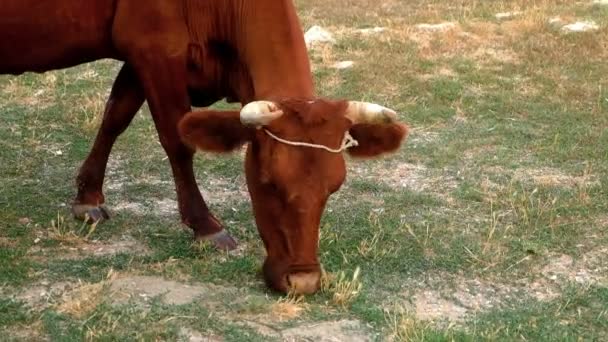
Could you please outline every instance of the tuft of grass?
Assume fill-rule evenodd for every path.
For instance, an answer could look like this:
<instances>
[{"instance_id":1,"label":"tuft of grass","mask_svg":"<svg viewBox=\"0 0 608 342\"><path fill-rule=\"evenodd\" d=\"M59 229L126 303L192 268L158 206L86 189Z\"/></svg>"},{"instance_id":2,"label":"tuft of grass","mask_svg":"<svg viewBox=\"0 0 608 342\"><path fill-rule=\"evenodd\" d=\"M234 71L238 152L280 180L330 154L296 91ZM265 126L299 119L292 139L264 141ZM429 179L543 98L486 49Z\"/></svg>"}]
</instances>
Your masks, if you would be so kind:
<instances>
[{"instance_id":1,"label":"tuft of grass","mask_svg":"<svg viewBox=\"0 0 608 342\"><path fill-rule=\"evenodd\" d=\"M272 316L278 318L279 321L284 320L288 320L296 318L300 316L304 312L308 309L308 305L305 301L305 297L301 295L298 295L292 292L291 292L284 296L280 297L277 301L270 306Z\"/></svg>"},{"instance_id":2,"label":"tuft of grass","mask_svg":"<svg viewBox=\"0 0 608 342\"><path fill-rule=\"evenodd\" d=\"M402 311L400 312L386 312L385 317L389 332L388 339L392 341L427 341L427 330L431 324L429 323L421 322L417 320L410 315L406 314Z\"/></svg>"},{"instance_id":3,"label":"tuft of grass","mask_svg":"<svg viewBox=\"0 0 608 342\"><path fill-rule=\"evenodd\" d=\"M107 296L107 291L110 284L117 277L117 273L110 269L105 280L97 283L84 283L80 281L78 287L69 293L64 293L62 296L61 301L56 307L57 312L69 315L76 318L82 318L86 316L96 308Z\"/></svg>"},{"instance_id":4,"label":"tuft of grass","mask_svg":"<svg viewBox=\"0 0 608 342\"><path fill-rule=\"evenodd\" d=\"M51 239L70 245L76 245L86 243L96 230L99 222L94 222L91 224L86 223L89 219L85 215L85 220L78 226L76 226L74 221L70 219L66 220L64 216L59 213L58 212L56 218L51 220L51 225L48 231L48 234Z\"/></svg>"},{"instance_id":5,"label":"tuft of grass","mask_svg":"<svg viewBox=\"0 0 608 342\"><path fill-rule=\"evenodd\" d=\"M363 285L359 278L360 273L360 269L358 266L353 273L352 277L348 278L344 271L340 271L337 275L328 273L324 271L322 272L321 283L321 292L331 295L331 304L345 308L359 296Z\"/></svg>"}]
</instances>

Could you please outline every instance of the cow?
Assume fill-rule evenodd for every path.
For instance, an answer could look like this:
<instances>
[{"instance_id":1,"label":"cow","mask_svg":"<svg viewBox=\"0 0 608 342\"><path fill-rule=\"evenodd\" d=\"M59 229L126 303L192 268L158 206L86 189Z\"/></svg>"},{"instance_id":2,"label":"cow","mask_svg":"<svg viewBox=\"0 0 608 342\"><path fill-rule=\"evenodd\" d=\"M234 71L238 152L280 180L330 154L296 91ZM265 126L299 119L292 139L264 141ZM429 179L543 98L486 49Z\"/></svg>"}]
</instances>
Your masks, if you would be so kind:
<instances>
[{"instance_id":1,"label":"cow","mask_svg":"<svg viewBox=\"0 0 608 342\"><path fill-rule=\"evenodd\" d=\"M147 101L161 144L170 162L182 222L193 230L194 238L209 241L218 249L230 250L236 248L236 242L209 210L197 186L193 170L193 157L197 148L206 151L227 152L247 143L246 174L257 226L268 253L263 269L268 286L283 292L293 289L301 293L312 293L318 289L320 273L316 253L318 222L328 197L344 180L344 160L343 155L309 146L331 147L350 135L360 143L349 150L352 155L373 156L395 150L407 135L407 127L397 122L395 113L387 108L363 102L326 100L315 97L311 70L299 20L292 0L45 0L3 0L0 12L0 74L41 73L103 59L112 59L124 62L114 81L94 143L76 178L77 193L72 204L73 216L96 223L110 218L102 191L107 162L115 141L128 126L138 110ZM222 99L242 104L242 110L223 112L208 110L192 113L192 107L207 107ZM291 146L286 139L299 140L313 145Z\"/></svg>"},{"instance_id":2,"label":"cow","mask_svg":"<svg viewBox=\"0 0 608 342\"><path fill-rule=\"evenodd\" d=\"M398 122L396 112L382 106L356 101L335 101L323 99L289 99L278 101L256 101L248 104L239 111L222 111L206 110L187 113L179 124L180 135L187 144L203 151L222 153L233 151L246 143L245 165L246 181L252 204L258 231L263 241L267 254L263 267L263 274L267 284L273 289L284 292L313 293L318 289L321 272L317 256L320 220L329 196L340 188L346 177L345 159L342 153L345 149L351 156L362 158L373 157L396 150L407 135L408 127Z\"/></svg>"}]
</instances>

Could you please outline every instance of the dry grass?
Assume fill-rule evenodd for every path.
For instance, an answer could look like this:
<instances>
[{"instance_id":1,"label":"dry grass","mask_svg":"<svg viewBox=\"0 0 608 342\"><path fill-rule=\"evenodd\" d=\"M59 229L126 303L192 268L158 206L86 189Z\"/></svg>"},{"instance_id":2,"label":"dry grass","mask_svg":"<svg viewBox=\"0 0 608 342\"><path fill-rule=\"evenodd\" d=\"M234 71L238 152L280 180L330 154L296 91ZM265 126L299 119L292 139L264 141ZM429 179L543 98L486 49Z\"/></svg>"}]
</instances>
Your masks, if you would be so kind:
<instances>
[{"instance_id":1,"label":"dry grass","mask_svg":"<svg viewBox=\"0 0 608 342\"><path fill-rule=\"evenodd\" d=\"M280 298L274 303L270 307L271 316L279 320L279 321L293 319L298 317L304 312L308 309L308 305L304 301L304 296L293 294L295 293L289 293L288 295Z\"/></svg>"},{"instance_id":2,"label":"dry grass","mask_svg":"<svg viewBox=\"0 0 608 342\"><path fill-rule=\"evenodd\" d=\"M346 307L347 306L358 297L362 288L362 284L359 278L361 268L357 267L354 272L351 278L347 277L344 271L340 271L337 275L331 274L324 271L322 272L321 283L321 291L331 295L331 300L332 304L342 307Z\"/></svg>"},{"instance_id":3,"label":"dry grass","mask_svg":"<svg viewBox=\"0 0 608 342\"><path fill-rule=\"evenodd\" d=\"M375 212L371 212L368 218L371 227L370 232L371 236L362 239L357 247L357 250L362 257L374 260L378 260L390 254L394 253L394 248L383 245L382 241L386 234L386 229L382 225L379 213Z\"/></svg>"},{"instance_id":4,"label":"dry grass","mask_svg":"<svg viewBox=\"0 0 608 342\"><path fill-rule=\"evenodd\" d=\"M192 278L191 269L184 268L184 266L180 264L180 260L171 256L166 260L160 262L154 263L149 266L149 269L156 274L160 274L164 276L169 279L185 283L191 282Z\"/></svg>"},{"instance_id":5,"label":"dry grass","mask_svg":"<svg viewBox=\"0 0 608 342\"><path fill-rule=\"evenodd\" d=\"M103 301L110 283L117 278L118 274L111 269L107 275L104 281L97 283L84 283L80 282L78 287L74 290L68 293L64 293L60 302L56 308L58 312L68 314L77 318L82 318L86 316L90 313Z\"/></svg>"},{"instance_id":6,"label":"dry grass","mask_svg":"<svg viewBox=\"0 0 608 342\"><path fill-rule=\"evenodd\" d=\"M98 129L102 121L106 98L108 97L103 93L96 93L93 96L82 99L78 106L75 107L73 112L68 113L68 119L73 121L76 125L80 127L84 133L91 134L95 133Z\"/></svg>"},{"instance_id":7,"label":"dry grass","mask_svg":"<svg viewBox=\"0 0 608 342\"><path fill-rule=\"evenodd\" d=\"M68 245L74 245L85 244L95 232L99 222L95 222L90 225L86 223L88 221L88 217L81 223L79 227L76 227L74 221L71 219L66 220L63 216L58 213L56 219L51 220L51 226L48 231L48 237Z\"/></svg>"},{"instance_id":8,"label":"dry grass","mask_svg":"<svg viewBox=\"0 0 608 342\"><path fill-rule=\"evenodd\" d=\"M426 341L426 329L430 327L430 323L421 322L406 312L403 308L398 308L400 309L390 311L385 309L385 321L388 327L388 335L387 337L389 341L408 341L406 342L415 341Z\"/></svg>"}]
</instances>

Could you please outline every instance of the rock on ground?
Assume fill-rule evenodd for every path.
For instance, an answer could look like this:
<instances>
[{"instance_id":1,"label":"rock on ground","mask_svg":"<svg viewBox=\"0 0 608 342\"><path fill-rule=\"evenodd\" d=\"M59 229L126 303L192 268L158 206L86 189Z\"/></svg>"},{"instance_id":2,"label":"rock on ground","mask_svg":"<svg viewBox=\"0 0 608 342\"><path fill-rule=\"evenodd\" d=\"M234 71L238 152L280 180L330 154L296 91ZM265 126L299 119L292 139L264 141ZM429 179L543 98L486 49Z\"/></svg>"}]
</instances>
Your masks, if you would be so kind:
<instances>
[{"instance_id":1,"label":"rock on ground","mask_svg":"<svg viewBox=\"0 0 608 342\"><path fill-rule=\"evenodd\" d=\"M562 29L563 31L571 33L574 32L583 32L600 29L599 28L599 27L595 22L591 21L579 21L574 23L563 26Z\"/></svg>"},{"instance_id":2,"label":"rock on ground","mask_svg":"<svg viewBox=\"0 0 608 342\"><path fill-rule=\"evenodd\" d=\"M456 27L456 24L452 22L442 22L444 23L434 24L427 24L425 23L416 25L416 28L423 31L434 32L443 32L452 29Z\"/></svg>"},{"instance_id":3,"label":"rock on ground","mask_svg":"<svg viewBox=\"0 0 608 342\"><path fill-rule=\"evenodd\" d=\"M336 69L345 69L352 68L354 64L354 62L352 61L343 61L332 64L334 65L331 66Z\"/></svg>"},{"instance_id":4,"label":"rock on ground","mask_svg":"<svg viewBox=\"0 0 608 342\"><path fill-rule=\"evenodd\" d=\"M315 25L310 28L305 34L304 36L306 44L309 46L313 45L315 43L334 43L335 41L332 34L326 30L319 26Z\"/></svg>"}]
</instances>

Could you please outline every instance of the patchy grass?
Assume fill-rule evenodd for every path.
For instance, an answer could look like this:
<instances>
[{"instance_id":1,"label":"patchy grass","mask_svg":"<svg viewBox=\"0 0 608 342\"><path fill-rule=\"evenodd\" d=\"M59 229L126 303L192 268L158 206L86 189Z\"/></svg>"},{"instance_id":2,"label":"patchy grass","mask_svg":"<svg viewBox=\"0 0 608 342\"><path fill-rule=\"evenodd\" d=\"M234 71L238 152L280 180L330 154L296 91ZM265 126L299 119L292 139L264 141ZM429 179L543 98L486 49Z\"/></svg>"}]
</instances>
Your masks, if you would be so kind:
<instances>
[{"instance_id":1,"label":"patchy grass","mask_svg":"<svg viewBox=\"0 0 608 342\"><path fill-rule=\"evenodd\" d=\"M265 252L255 229L242 169L243 153L221 156L198 154L195 161L196 177L211 208L239 240L242 247L234 253L217 253L204 244L192 244L191 233L179 224L171 172L146 106L116 143L108 167L104 191L114 219L94 227L71 220L68 206L75 193L74 176L90 149L111 84L121 64L114 61L101 61L55 72L0 77L0 336L15 340L170 340L253 341L309 339L424 341L531 340L607 340L608 236L608 80L608 6L560 0L522 1L396 1L297 0L304 30L318 24L334 34L335 44L318 44L309 50L318 93L324 96L373 101L396 109L413 130L405 147L394 155L375 161L348 160L348 181L331 199L322 222L319 254L324 267L323 291L309 297L277 296L266 289L259 271ZM594 20L598 30L565 34L561 26L581 20ZM341 61L353 61L351 68L335 68ZM495 17L504 12L517 12L511 16ZM217 108L231 107L222 101Z\"/></svg>"}]
</instances>

